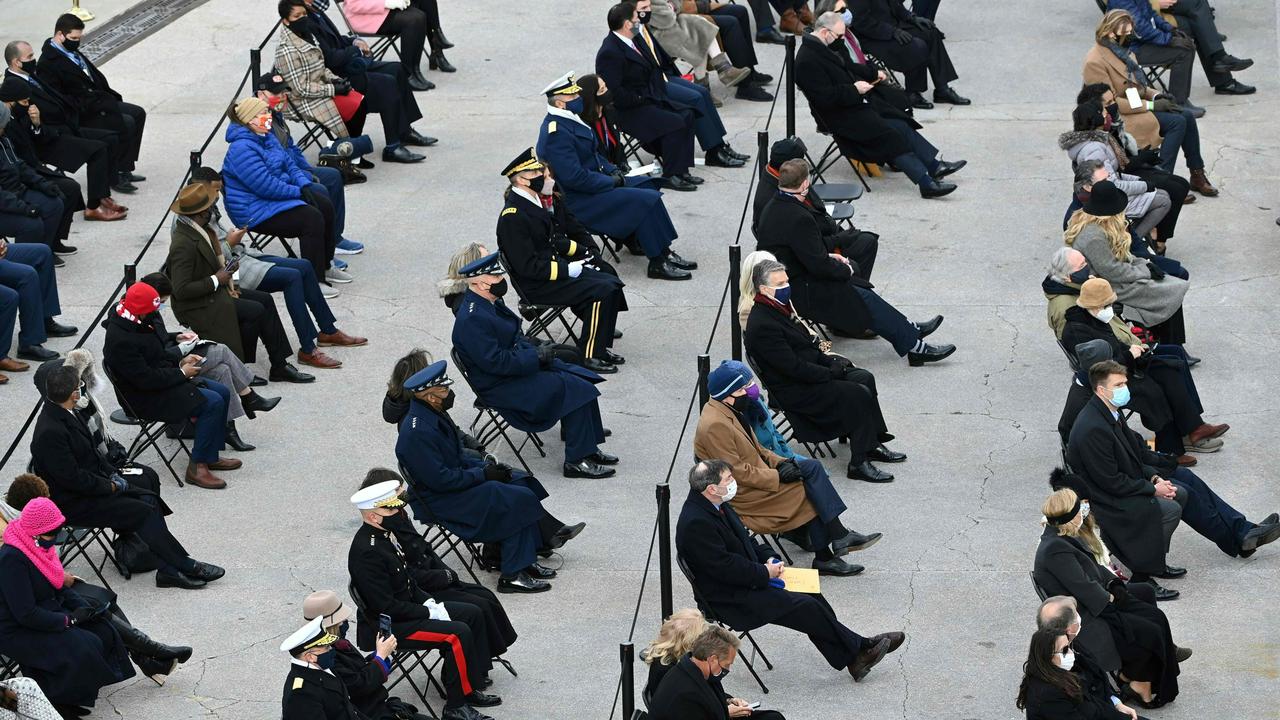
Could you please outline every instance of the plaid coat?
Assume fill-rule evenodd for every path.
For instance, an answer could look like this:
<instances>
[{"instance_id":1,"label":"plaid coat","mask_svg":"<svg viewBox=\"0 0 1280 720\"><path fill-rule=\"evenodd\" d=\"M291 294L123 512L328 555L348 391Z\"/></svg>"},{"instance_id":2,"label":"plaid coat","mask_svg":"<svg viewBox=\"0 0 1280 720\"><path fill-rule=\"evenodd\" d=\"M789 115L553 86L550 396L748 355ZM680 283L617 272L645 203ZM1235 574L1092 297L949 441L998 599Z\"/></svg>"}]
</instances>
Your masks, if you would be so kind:
<instances>
[{"instance_id":1,"label":"plaid coat","mask_svg":"<svg viewBox=\"0 0 1280 720\"><path fill-rule=\"evenodd\" d=\"M350 136L333 99L334 89L331 83L340 78L326 68L322 50L317 46L304 41L287 28L282 26L274 57L275 70L281 75L290 89L286 112L291 119L320 123L335 137L341 138Z\"/></svg>"}]
</instances>

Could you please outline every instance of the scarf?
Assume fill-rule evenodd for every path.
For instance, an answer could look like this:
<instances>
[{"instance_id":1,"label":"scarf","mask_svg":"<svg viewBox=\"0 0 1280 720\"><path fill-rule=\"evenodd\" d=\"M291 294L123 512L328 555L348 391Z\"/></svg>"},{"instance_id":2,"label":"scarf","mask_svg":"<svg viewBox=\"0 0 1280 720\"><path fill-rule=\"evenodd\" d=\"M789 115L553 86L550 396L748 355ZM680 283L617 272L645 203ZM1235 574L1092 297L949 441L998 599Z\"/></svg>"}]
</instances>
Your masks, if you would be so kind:
<instances>
[{"instance_id":1,"label":"scarf","mask_svg":"<svg viewBox=\"0 0 1280 720\"><path fill-rule=\"evenodd\" d=\"M55 589L62 589L66 576L56 547L46 549L39 546L34 539L37 535L53 532L65 523L65 517L50 499L41 497L31 500L16 519L9 523L3 533L3 543L14 547L21 551Z\"/></svg>"},{"instance_id":2,"label":"scarf","mask_svg":"<svg viewBox=\"0 0 1280 720\"><path fill-rule=\"evenodd\" d=\"M618 144L617 140L609 126L609 124L602 112L600 118L595 121L595 130L597 135L608 149Z\"/></svg>"},{"instance_id":3,"label":"scarf","mask_svg":"<svg viewBox=\"0 0 1280 720\"><path fill-rule=\"evenodd\" d=\"M1108 49L1125 64L1130 82L1132 82L1140 88L1147 88L1145 74L1133 55L1130 51L1110 41L1107 41L1102 44Z\"/></svg>"},{"instance_id":4,"label":"scarf","mask_svg":"<svg viewBox=\"0 0 1280 720\"><path fill-rule=\"evenodd\" d=\"M771 307L781 312L789 318L792 316L792 309L789 304L785 305L780 303L770 296L758 292L753 299L755 303Z\"/></svg>"},{"instance_id":5,"label":"scarf","mask_svg":"<svg viewBox=\"0 0 1280 720\"><path fill-rule=\"evenodd\" d=\"M1109 132L1097 129L1087 131L1073 131L1061 134L1058 141L1059 147L1064 151L1086 142L1098 142L1109 146L1116 157L1118 171L1126 167L1129 161L1124 148L1117 139Z\"/></svg>"}]
</instances>

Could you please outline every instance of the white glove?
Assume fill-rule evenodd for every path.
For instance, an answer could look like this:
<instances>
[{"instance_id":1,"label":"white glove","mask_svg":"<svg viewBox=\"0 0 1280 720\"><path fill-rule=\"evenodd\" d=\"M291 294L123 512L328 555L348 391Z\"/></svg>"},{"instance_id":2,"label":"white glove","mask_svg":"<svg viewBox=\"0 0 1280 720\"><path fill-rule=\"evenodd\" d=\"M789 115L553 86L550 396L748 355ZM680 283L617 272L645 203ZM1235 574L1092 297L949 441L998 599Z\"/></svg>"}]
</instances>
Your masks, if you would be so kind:
<instances>
[{"instance_id":1,"label":"white glove","mask_svg":"<svg viewBox=\"0 0 1280 720\"><path fill-rule=\"evenodd\" d=\"M384 0L384 5L387 10L403 10L410 7L410 0Z\"/></svg>"},{"instance_id":2,"label":"white glove","mask_svg":"<svg viewBox=\"0 0 1280 720\"><path fill-rule=\"evenodd\" d=\"M451 619L444 605L432 599L429 599L424 602L424 606L428 608L431 620L450 621Z\"/></svg>"},{"instance_id":3,"label":"white glove","mask_svg":"<svg viewBox=\"0 0 1280 720\"><path fill-rule=\"evenodd\" d=\"M568 264L568 270L570 278L575 278L581 275L584 265L584 261L573 261Z\"/></svg>"}]
</instances>

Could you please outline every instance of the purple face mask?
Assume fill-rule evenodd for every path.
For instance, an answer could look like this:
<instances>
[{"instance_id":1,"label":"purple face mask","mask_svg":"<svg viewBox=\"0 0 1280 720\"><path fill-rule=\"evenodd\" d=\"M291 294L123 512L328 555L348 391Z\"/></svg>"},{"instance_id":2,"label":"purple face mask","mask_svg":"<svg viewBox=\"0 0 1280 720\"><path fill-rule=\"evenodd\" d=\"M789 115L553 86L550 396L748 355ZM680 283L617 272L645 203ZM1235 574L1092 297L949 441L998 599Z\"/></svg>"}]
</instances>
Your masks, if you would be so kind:
<instances>
[{"instance_id":1,"label":"purple face mask","mask_svg":"<svg viewBox=\"0 0 1280 720\"><path fill-rule=\"evenodd\" d=\"M752 384L745 389L745 396L753 401L758 400L760 393L760 389L758 384Z\"/></svg>"}]
</instances>

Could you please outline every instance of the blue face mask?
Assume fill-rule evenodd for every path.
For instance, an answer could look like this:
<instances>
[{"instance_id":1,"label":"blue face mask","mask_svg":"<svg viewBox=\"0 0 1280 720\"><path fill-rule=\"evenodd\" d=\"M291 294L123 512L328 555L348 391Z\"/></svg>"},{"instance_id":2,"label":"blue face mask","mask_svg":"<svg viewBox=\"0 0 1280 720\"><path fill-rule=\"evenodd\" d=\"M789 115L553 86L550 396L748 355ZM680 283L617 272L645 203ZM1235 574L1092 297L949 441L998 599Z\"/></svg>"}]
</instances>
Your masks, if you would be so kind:
<instances>
[{"instance_id":1,"label":"blue face mask","mask_svg":"<svg viewBox=\"0 0 1280 720\"><path fill-rule=\"evenodd\" d=\"M1112 392L1111 404L1118 408L1124 407L1130 402L1130 392L1128 386L1117 387Z\"/></svg>"},{"instance_id":2,"label":"blue face mask","mask_svg":"<svg viewBox=\"0 0 1280 720\"><path fill-rule=\"evenodd\" d=\"M336 654L334 650L330 649L329 651L317 657L316 661L316 665L325 670L329 670L334 667L336 659Z\"/></svg>"},{"instance_id":3,"label":"blue face mask","mask_svg":"<svg viewBox=\"0 0 1280 720\"><path fill-rule=\"evenodd\" d=\"M348 632L349 628L349 621L345 621L339 626L338 636L341 638L345 638Z\"/></svg>"},{"instance_id":4,"label":"blue face mask","mask_svg":"<svg viewBox=\"0 0 1280 720\"><path fill-rule=\"evenodd\" d=\"M842 20L846 26L851 25L853 17L851 12L847 8L841 12L841 16Z\"/></svg>"},{"instance_id":5,"label":"blue face mask","mask_svg":"<svg viewBox=\"0 0 1280 720\"><path fill-rule=\"evenodd\" d=\"M565 108L567 110L577 115L582 113L585 109L583 100L579 97L567 102Z\"/></svg>"},{"instance_id":6,"label":"blue face mask","mask_svg":"<svg viewBox=\"0 0 1280 720\"><path fill-rule=\"evenodd\" d=\"M53 548L56 544L56 538L51 538L47 539L43 538L37 538L36 542L41 548L45 549L49 549Z\"/></svg>"},{"instance_id":7,"label":"blue face mask","mask_svg":"<svg viewBox=\"0 0 1280 720\"><path fill-rule=\"evenodd\" d=\"M791 289L789 285L787 286L774 289L774 299L779 303L785 305L789 303L791 296Z\"/></svg>"}]
</instances>

